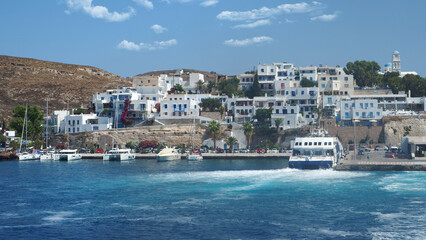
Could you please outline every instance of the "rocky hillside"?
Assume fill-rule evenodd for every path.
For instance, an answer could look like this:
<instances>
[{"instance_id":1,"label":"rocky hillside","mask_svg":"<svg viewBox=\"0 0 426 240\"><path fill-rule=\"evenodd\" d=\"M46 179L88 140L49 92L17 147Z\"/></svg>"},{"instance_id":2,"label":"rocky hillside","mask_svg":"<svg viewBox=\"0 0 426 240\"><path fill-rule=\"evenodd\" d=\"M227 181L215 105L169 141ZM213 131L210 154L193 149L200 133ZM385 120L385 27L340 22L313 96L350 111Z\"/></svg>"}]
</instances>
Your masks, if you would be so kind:
<instances>
[{"instance_id":1,"label":"rocky hillside","mask_svg":"<svg viewBox=\"0 0 426 240\"><path fill-rule=\"evenodd\" d=\"M49 111L62 109L66 108L67 99L69 99L70 108L88 104L92 97L97 92L101 92L119 86L131 86L131 81L94 67L68 64L44 61L33 59L5 56L0 56L0 118L10 118L14 107L27 103L40 106L45 112L46 98L49 97Z\"/></svg>"}]
</instances>

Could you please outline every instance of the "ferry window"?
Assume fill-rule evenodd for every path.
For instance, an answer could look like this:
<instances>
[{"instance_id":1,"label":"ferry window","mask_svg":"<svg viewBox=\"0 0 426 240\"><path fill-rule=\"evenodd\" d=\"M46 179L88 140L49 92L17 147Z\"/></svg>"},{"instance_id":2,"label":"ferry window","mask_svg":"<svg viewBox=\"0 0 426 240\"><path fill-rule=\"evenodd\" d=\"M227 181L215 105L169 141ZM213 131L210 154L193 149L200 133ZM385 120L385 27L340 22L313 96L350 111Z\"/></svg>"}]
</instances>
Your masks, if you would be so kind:
<instances>
[{"instance_id":1,"label":"ferry window","mask_svg":"<svg viewBox=\"0 0 426 240\"><path fill-rule=\"evenodd\" d=\"M297 143L296 141L295 146L298 146L298 142Z\"/></svg>"},{"instance_id":2,"label":"ferry window","mask_svg":"<svg viewBox=\"0 0 426 240\"><path fill-rule=\"evenodd\" d=\"M322 142L319 142L318 145L321 146L322 144Z\"/></svg>"},{"instance_id":3,"label":"ferry window","mask_svg":"<svg viewBox=\"0 0 426 240\"><path fill-rule=\"evenodd\" d=\"M303 144L306 146L309 144L306 142Z\"/></svg>"},{"instance_id":4,"label":"ferry window","mask_svg":"<svg viewBox=\"0 0 426 240\"><path fill-rule=\"evenodd\" d=\"M328 145L332 145L330 141L328 144Z\"/></svg>"},{"instance_id":5,"label":"ferry window","mask_svg":"<svg viewBox=\"0 0 426 240\"><path fill-rule=\"evenodd\" d=\"M313 145L312 144L312 142L309 142L309 146Z\"/></svg>"},{"instance_id":6,"label":"ferry window","mask_svg":"<svg viewBox=\"0 0 426 240\"><path fill-rule=\"evenodd\" d=\"M314 142L314 146L317 146L317 142Z\"/></svg>"}]
</instances>

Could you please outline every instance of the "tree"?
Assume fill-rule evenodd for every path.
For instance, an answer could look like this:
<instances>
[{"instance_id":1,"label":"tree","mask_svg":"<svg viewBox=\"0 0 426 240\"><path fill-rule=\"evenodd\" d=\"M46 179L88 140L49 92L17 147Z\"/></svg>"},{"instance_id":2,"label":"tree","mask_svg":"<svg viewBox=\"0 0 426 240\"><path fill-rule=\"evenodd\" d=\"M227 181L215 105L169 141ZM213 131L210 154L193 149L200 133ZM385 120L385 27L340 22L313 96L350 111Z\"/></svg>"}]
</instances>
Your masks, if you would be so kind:
<instances>
[{"instance_id":1,"label":"tree","mask_svg":"<svg viewBox=\"0 0 426 240\"><path fill-rule=\"evenodd\" d=\"M215 82L213 81L209 81L207 85L207 90L210 94L216 86Z\"/></svg>"},{"instance_id":2,"label":"tree","mask_svg":"<svg viewBox=\"0 0 426 240\"><path fill-rule=\"evenodd\" d=\"M36 105L28 107L27 118L27 124L28 136L31 140L35 140L39 138L43 132L43 126L42 128L43 120L43 115L40 110ZM19 137L22 133L23 125L24 121L26 106L17 106L13 111L13 118L10 122L9 127L15 131Z\"/></svg>"},{"instance_id":3,"label":"tree","mask_svg":"<svg viewBox=\"0 0 426 240\"><path fill-rule=\"evenodd\" d=\"M258 82L258 77L257 72L254 77L254 81L252 86L250 90L246 91L245 95L250 98L252 99L257 96L262 96L263 94L260 88L259 81Z\"/></svg>"},{"instance_id":4,"label":"tree","mask_svg":"<svg viewBox=\"0 0 426 240\"><path fill-rule=\"evenodd\" d=\"M202 93L202 91L204 87L204 82L201 80L200 79L197 83L197 87L198 93Z\"/></svg>"},{"instance_id":5,"label":"tree","mask_svg":"<svg viewBox=\"0 0 426 240\"><path fill-rule=\"evenodd\" d=\"M417 75L407 74L402 78L402 82L405 86L405 90L407 93L410 89L411 93L411 96L414 97L421 97L426 96L426 79L422 78L421 77Z\"/></svg>"},{"instance_id":6,"label":"tree","mask_svg":"<svg viewBox=\"0 0 426 240\"><path fill-rule=\"evenodd\" d=\"M300 84L302 88L303 87L316 87L318 84L315 82L310 80L305 77L301 80Z\"/></svg>"},{"instance_id":7,"label":"tree","mask_svg":"<svg viewBox=\"0 0 426 240\"><path fill-rule=\"evenodd\" d=\"M312 113L317 114L317 126L320 127L321 117L321 116L323 112L324 111L320 108L315 107L312 111Z\"/></svg>"},{"instance_id":8,"label":"tree","mask_svg":"<svg viewBox=\"0 0 426 240\"><path fill-rule=\"evenodd\" d=\"M214 144L214 149L216 149L216 139L219 134L220 134L221 126L217 121L214 120L210 122L208 126L208 132L213 136Z\"/></svg>"},{"instance_id":9,"label":"tree","mask_svg":"<svg viewBox=\"0 0 426 240\"><path fill-rule=\"evenodd\" d=\"M219 108L220 116L221 114L221 120L223 117L224 112L225 114L225 107L221 105Z\"/></svg>"},{"instance_id":10,"label":"tree","mask_svg":"<svg viewBox=\"0 0 426 240\"><path fill-rule=\"evenodd\" d=\"M218 85L217 87L220 92L225 94L230 97L232 97L232 95L236 95L238 93L238 89L239 81L237 78L231 78L233 79L225 80L221 81Z\"/></svg>"},{"instance_id":11,"label":"tree","mask_svg":"<svg viewBox=\"0 0 426 240\"><path fill-rule=\"evenodd\" d=\"M176 84L175 86L174 84L174 89L175 93L180 94L181 93L185 93L184 89L183 89L182 85L178 84Z\"/></svg>"},{"instance_id":12,"label":"tree","mask_svg":"<svg viewBox=\"0 0 426 240\"><path fill-rule=\"evenodd\" d=\"M363 60L363 61L348 62L345 69L344 70L347 74L351 74L353 75L357 85L361 87L368 86L368 87L377 86L381 86L381 78L379 74L378 73L380 70L380 66L377 62L373 61L367 61Z\"/></svg>"},{"instance_id":13,"label":"tree","mask_svg":"<svg viewBox=\"0 0 426 240\"><path fill-rule=\"evenodd\" d=\"M392 90L393 93L397 93L400 91L405 91L406 88L403 82L402 78L399 77L399 73L397 72L387 72L389 73L385 73L382 79L383 84L389 86Z\"/></svg>"},{"instance_id":14,"label":"tree","mask_svg":"<svg viewBox=\"0 0 426 240\"><path fill-rule=\"evenodd\" d=\"M227 141L226 139L226 143L231 149L232 154L234 152L234 148L233 147L238 144L238 140L234 137L230 136L232 137L228 137Z\"/></svg>"},{"instance_id":15,"label":"tree","mask_svg":"<svg viewBox=\"0 0 426 240\"><path fill-rule=\"evenodd\" d=\"M256 119L260 122L265 122L265 120L270 119L272 114L273 109L271 108L267 109L258 109L257 108L256 113L254 117Z\"/></svg>"},{"instance_id":16,"label":"tree","mask_svg":"<svg viewBox=\"0 0 426 240\"><path fill-rule=\"evenodd\" d=\"M277 132L279 132L280 126L283 122L283 119L279 118L275 118L277 119L274 119L275 125L277 129Z\"/></svg>"},{"instance_id":17,"label":"tree","mask_svg":"<svg viewBox=\"0 0 426 240\"><path fill-rule=\"evenodd\" d=\"M254 134L254 129L253 125L249 122L244 122L243 125L243 130L248 142L248 149L250 149L251 142L253 134Z\"/></svg>"},{"instance_id":18,"label":"tree","mask_svg":"<svg viewBox=\"0 0 426 240\"><path fill-rule=\"evenodd\" d=\"M205 98L207 99L202 99L204 100L200 103L200 107L201 107L204 109L202 110L207 109L211 112L215 111L215 110L220 108L223 105L219 102L221 101L217 98Z\"/></svg>"}]
</instances>

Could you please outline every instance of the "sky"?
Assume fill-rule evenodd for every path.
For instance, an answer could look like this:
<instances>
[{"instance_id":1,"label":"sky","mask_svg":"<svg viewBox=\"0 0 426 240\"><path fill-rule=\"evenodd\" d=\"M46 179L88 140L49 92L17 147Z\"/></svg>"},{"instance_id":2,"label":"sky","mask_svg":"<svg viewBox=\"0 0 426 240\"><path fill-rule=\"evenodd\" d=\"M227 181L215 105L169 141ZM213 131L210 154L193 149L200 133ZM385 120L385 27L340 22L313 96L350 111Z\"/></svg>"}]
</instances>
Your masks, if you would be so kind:
<instances>
[{"instance_id":1,"label":"sky","mask_svg":"<svg viewBox=\"0 0 426 240\"><path fill-rule=\"evenodd\" d=\"M422 0L320 0L316 1L278 0L47 0L40 1L27 0L2 0L0 4L0 55L23 57L73 64L94 66L123 77L127 77L150 71L187 68L233 75L251 70L259 64L268 64L276 62L290 62L300 67L312 65L345 66L347 62L361 60L376 61L382 66L390 61L393 51L398 50L401 54L402 71L417 71L421 76L426 77L426 1Z\"/></svg>"}]
</instances>

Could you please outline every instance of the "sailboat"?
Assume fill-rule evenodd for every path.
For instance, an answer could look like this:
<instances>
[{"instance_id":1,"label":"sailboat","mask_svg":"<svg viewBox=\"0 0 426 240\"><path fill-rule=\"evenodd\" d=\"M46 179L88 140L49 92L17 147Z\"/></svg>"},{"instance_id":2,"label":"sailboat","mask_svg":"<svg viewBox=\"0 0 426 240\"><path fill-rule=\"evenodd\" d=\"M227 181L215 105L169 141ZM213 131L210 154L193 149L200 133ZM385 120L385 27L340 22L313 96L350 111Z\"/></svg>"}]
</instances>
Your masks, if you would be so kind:
<instances>
[{"instance_id":1,"label":"sailboat","mask_svg":"<svg viewBox=\"0 0 426 240\"><path fill-rule=\"evenodd\" d=\"M22 131L20 143L20 153L18 157L19 159L19 161L38 160L40 159L40 156L36 149L31 152L33 153L26 152L22 152L22 143L24 132L24 130L26 135L25 142L25 150L27 150L27 147L26 147L28 143L27 138L28 133L27 129L28 121L28 105L27 103L26 108Z\"/></svg>"},{"instance_id":2,"label":"sailboat","mask_svg":"<svg viewBox=\"0 0 426 240\"><path fill-rule=\"evenodd\" d=\"M58 152L60 153L53 154L53 159L56 161L69 161L80 160L82 159L82 155L78 153L77 154L77 149L64 149L60 151ZM65 132L67 135L67 146L69 146L69 136L67 133L67 127L65 127ZM69 115L68 105L67 103L67 109Z\"/></svg>"},{"instance_id":3,"label":"sailboat","mask_svg":"<svg viewBox=\"0 0 426 240\"><path fill-rule=\"evenodd\" d=\"M196 130L195 129L195 116L194 114L193 121L191 137L191 145L192 149L191 150L186 156L187 160L192 161L198 161L203 160L203 155L202 157L201 152L197 153L194 153L193 150L195 134Z\"/></svg>"},{"instance_id":4,"label":"sailboat","mask_svg":"<svg viewBox=\"0 0 426 240\"><path fill-rule=\"evenodd\" d=\"M40 156L40 160L43 161L49 161L54 159L54 151L49 151L48 139L48 100L47 98L46 111L46 129L45 133L46 141L46 149Z\"/></svg>"},{"instance_id":5,"label":"sailboat","mask_svg":"<svg viewBox=\"0 0 426 240\"><path fill-rule=\"evenodd\" d=\"M131 149L119 149L118 146L118 114L117 110L118 94L117 97L115 104L115 129L116 137L115 141L117 146L117 148L112 148L108 153L103 155L103 160L106 161L123 161L134 160L136 155L131 153ZM114 145L114 138L113 140L113 147Z\"/></svg>"}]
</instances>

